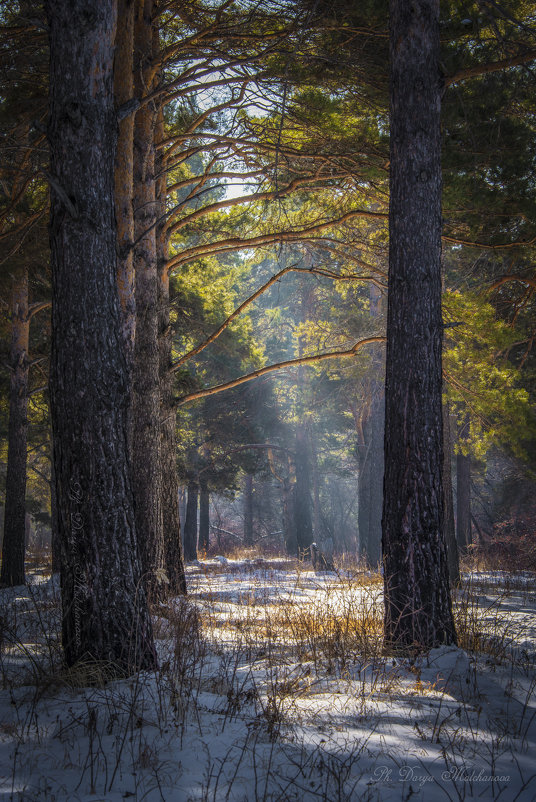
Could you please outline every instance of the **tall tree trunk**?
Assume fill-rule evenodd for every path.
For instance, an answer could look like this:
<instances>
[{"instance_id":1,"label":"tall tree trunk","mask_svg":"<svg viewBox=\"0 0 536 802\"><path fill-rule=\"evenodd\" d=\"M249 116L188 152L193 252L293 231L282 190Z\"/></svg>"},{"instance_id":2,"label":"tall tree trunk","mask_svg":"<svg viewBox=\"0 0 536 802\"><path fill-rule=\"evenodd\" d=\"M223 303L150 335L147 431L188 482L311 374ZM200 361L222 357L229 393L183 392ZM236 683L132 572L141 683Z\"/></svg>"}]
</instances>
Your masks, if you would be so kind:
<instances>
[{"instance_id":1,"label":"tall tree trunk","mask_svg":"<svg viewBox=\"0 0 536 802\"><path fill-rule=\"evenodd\" d=\"M297 556L298 550L296 532L294 506L295 498L295 485L289 479L285 479L283 485L282 491L283 523L285 548L288 555Z\"/></svg>"},{"instance_id":2,"label":"tall tree trunk","mask_svg":"<svg viewBox=\"0 0 536 802\"><path fill-rule=\"evenodd\" d=\"M441 295L441 172L439 30L439 0L390 0L390 229L386 380L385 466L383 521L383 550L385 597L385 647L404 652L455 642L445 542L443 538L441 350L442 340Z\"/></svg>"},{"instance_id":3,"label":"tall tree trunk","mask_svg":"<svg viewBox=\"0 0 536 802\"><path fill-rule=\"evenodd\" d=\"M114 208L114 166L117 124L113 98L113 58L117 7L113 0L45 0L50 40L50 114L48 128L52 177L50 234L52 270L52 341L50 387L59 534L61 546L61 580L64 654L68 666L81 661L105 661L126 672L155 667L152 631L138 555L128 455L127 411L129 394L126 363L122 348L116 273L116 236Z\"/></svg>"},{"instance_id":4,"label":"tall tree trunk","mask_svg":"<svg viewBox=\"0 0 536 802\"><path fill-rule=\"evenodd\" d=\"M458 586L460 582L459 559L458 548L456 539L453 496L451 462L452 453L450 429L450 417L448 399L443 402L443 433L444 453L443 470L444 528L444 537L447 549L449 577L452 586Z\"/></svg>"},{"instance_id":5,"label":"tall tree trunk","mask_svg":"<svg viewBox=\"0 0 536 802\"><path fill-rule=\"evenodd\" d=\"M136 245L134 251L136 310L136 329L133 374L133 440L132 447L136 524L139 535L144 575L151 598L164 598L167 589L164 581L166 564L163 534L161 449L160 368L158 337L158 278L156 232L155 159L154 135L156 120L156 110L153 102L143 104L136 114L134 126L134 232ZM134 35L135 45L134 73L136 94L141 98L155 87L155 77L153 64L152 0L137 0Z\"/></svg>"},{"instance_id":6,"label":"tall tree trunk","mask_svg":"<svg viewBox=\"0 0 536 802\"><path fill-rule=\"evenodd\" d=\"M117 227L118 255L117 260L117 278L121 317L121 327L128 370L132 370L134 351L136 316L135 293L135 279L133 257L134 232L133 201L133 182L134 158L133 154L134 118L133 113L127 113L119 123L115 170L115 204ZM118 109L125 109L125 105L134 98L134 22L135 0L118 0L118 24L116 34L114 69L114 86L115 104Z\"/></svg>"},{"instance_id":7,"label":"tall tree trunk","mask_svg":"<svg viewBox=\"0 0 536 802\"><path fill-rule=\"evenodd\" d=\"M323 534L321 525L320 502L320 475L318 465L318 454L316 444L316 437L311 425L309 433L310 437L311 455L312 482L313 492L313 539L318 545L323 539Z\"/></svg>"},{"instance_id":8,"label":"tall tree trunk","mask_svg":"<svg viewBox=\"0 0 536 802\"><path fill-rule=\"evenodd\" d=\"M209 514L210 506L210 496L207 484L201 483L200 487L199 502L199 550L205 554L207 553L209 546L209 538L210 518Z\"/></svg>"},{"instance_id":9,"label":"tall tree trunk","mask_svg":"<svg viewBox=\"0 0 536 802\"><path fill-rule=\"evenodd\" d=\"M244 545L249 547L253 545L253 477L249 474L247 474L244 483Z\"/></svg>"},{"instance_id":10,"label":"tall tree trunk","mask_svg":"<svg viewBox=\"0 0 536 802\"><path fill-rule=\"evenodd\" d=\"M29 348L28 272L26 268L14 281L13 287L11 316L10 381L8 447L3 545L2 550L2 568L0 578L0 585L14 586L24 584L25 580L24 562L25 554L25 527L27 460Z\"/></svg>"},{"instance_id":11,"label":"tall tree trunk","mask_svg":"<svg viewBox=\"0 0 536 802\"><path fill-rule=\"evenodd\" d=\"M156 212L158 223L156 228L158 279L158 307L160 395L161 445L160 463L162 475L161 482L162 523L166 570L172 594L186 594L186 584L180 527L179 502L179 485L177 467L177 424L174 397L173 375L171 371L172 360L173 331L170 319L170 281L167 267L168 257L168 240L165 222L167 179L166 167L160 148L157 152L156 165ZM164 136L164 125L163 110L160 106L157 113L156 144L163 142Z\"/></svg>"},{"instance_id":12,"label":"tall tree trunk","mask_svg":"<svg viewBox=\"0 0 536 802\"><path fill-rule=\"evenodd\" d=\"M186 561L192 561L198 559L197 548L198 529L197 522L198 494L198 484L191 482L188 486L188 490L186 512L184 527L184 557Z\"/></svg>"},{"instance_id":13,"label":"tall tree trunk","mask_svg":"<svg viewBox=\"0 0 536 802\"><path fill-rule=\"evenodd\" d=\"M304 553L310 546L313 541L312 532L310 453L306 423L298 423L296 427L296 472L295 495L294 503L296 536L298 556Z\"/></svg>"},{"instance_id":14,"label":"tall tree trunk","mask_svg":"<svg viewBox=\"0 0 536 802\"><path fill-rule=\"evenodd\" d=\"M362 422L360 431L363 441L359 448L360 465L359 474L358 520L360 551L371 566L377 567L381 560L381 551L384 460L383 450L385 421L385 408L384 385L380 378L384 370L384 349L374 345L371 355L370 403L367 414ZM374 284L370 284L369 293L371 319L377 323L381 311L382 297L380 291Z\"/></svg>"}]
</instances>

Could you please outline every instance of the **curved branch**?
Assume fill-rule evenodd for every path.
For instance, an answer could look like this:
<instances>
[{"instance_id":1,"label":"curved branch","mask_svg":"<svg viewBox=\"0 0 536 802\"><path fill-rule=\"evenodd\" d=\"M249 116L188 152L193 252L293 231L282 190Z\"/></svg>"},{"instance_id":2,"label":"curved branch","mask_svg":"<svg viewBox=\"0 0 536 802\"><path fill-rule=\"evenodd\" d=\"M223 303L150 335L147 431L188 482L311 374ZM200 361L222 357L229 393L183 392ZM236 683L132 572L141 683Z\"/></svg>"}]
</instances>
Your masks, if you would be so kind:
<instances>
[{"instance_id":1,"label":"curved branch","mask_svg":"<svg viewBox=\"0 0 536 802\"><path fill-rule=\"evenodd\" d=\"M364 346L373 343L386 341L385 336L373 336L360 341L354 345L351 349L324 353L302 357L285 361L264 367L225 383L191 393L181 397L177 398L175 402L176 406L182 406L188 402L219 393L255 379L272 372L289 367L307 364L312 364L329 359L350 357L355 356L360 349Z\"/></svg>"},{"instance_id":2,"label":"curved branch","mask_svg":"<svg viewBox=\"0 0 536 802\"><path fill-rule=\"evenodd\" d=\"M170 259L168 263L168 271L184 263L211 253L222 252L244 248L251 248L283 241L297 241L313 233L319 232L331 227L340 225L356 218L386 220L388 215L384 213L365 210L353 210L342 215L338 218L319 223L313 224L304 228L290 231L281 231L249 238L232 237L214 242L192 247Z\"/></svg>"},{"instance_id":3,"label":"curved branch","mask_svg":"<svg viewBox=\"0 0 536 802\"><path fill-rule=\"evenodd\" d=\"M528 246L534 245L536 242L536 236L529 240L516 241L512 242L492 245L492 244L477 242L463 240L445 235L442 235L442 240L449 243L462 245L487 250L496 250L509 249L517 247Z\"/></svg>"},{"instance_id":4,"label":"curved branch","mask_svg":"<svg viewBox=\"0 0 536 802\"><path fill-rule=\"evenodd\" d=\"M508 274L510 275L505 275L499 278L490 285L488 289L489 292L493 291L499 288L506 283L515 282L523 283L531 287L536 288L536 278L529 277L518 274Z\"/></svg>"},{"instance_id":5,"label":"curved branch","mask_svg":"<svg viewBox=\"0 0 536 802\"><path fill-rule=\"evenodd\" d=\"M236 308L214 332L197 346L192 349L179 358L170 368L170 372L174 372L184 363L202 351L209 345L217 339L236 317L270 287L279 280L286 274L290 272L296 272L309 273L322 276L336 280L348 281L353 280L363 280L378 281L371 276L341 276L333 272L327 270L315 268L299 268L294 264L284 268L274 275Z\"/></svg>"},{"instance_id":6,"label":"curved branch","mask_svg":"<svg viewBox=\"0 0 536 802\"><path fill-rule=\"evenodd\" d=\"M536 50L533 49L515 56L488 63L476 65L460 70L453 75L445 77L445 85L446 87L469 78L500 71L514 66L518 66L536 60Z\"/></svg>"}]
</instances>

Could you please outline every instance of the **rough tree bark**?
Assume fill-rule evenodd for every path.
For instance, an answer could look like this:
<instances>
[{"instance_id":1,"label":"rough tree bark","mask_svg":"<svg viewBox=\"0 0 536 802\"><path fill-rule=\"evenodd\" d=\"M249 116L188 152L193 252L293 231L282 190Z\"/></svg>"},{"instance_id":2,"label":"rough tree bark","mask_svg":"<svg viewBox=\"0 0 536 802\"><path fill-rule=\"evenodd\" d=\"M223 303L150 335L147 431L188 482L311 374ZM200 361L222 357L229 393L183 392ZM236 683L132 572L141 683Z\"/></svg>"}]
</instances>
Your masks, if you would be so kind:
<instances>
[{"instance_id":1,"label":"rough tree bark","mask_svg":"<svg viewBox=\"0 0 536 802\"><path fill-rule=\"evenodd\" d=\"M158 341L158 277L156 231L155 145L156 108L154 102L143 104L136 114L134 124L134 192L133 196L135 245L134 256L136 315L136 331L134 349L132 419L133 423L132 456L136 518L144 575L150 597L155 599L164 598L167 592L165 551L163 535L161 451L160 360ZM135 55L134 60L135 91L139 98L156 86L156 76L153 64L152 0L137 0L134 28Z\"/></svg>"},{"instance_id":2,"label":"rough tree bark","mask_svg":"<svg viewBox=\"0 0 536 802\"><path fill-rule=\"evenodd\" d=\"M390 0L390 229L386 380L385 467L382 534L385 598L384 634L386 649L407 652L455 642L445 543L443 537L441 359L442 334L440 253L441 247L441 191L439 25L439 0Z\"/></svg>"},{"instance_id":3,"label":"rough tree bark","mask_svg":"<svg viewBox=\"0 0 536 802\"><path fill-rule=\"evenodd\" d=\"M29 335L28 270L26 269L14 279L13 288L11 314L10 380L7 469L5 499L4 531L2 551L2 569L0 579L0 585L14 586L24 584L25 580L24 560L25 556L25 513L28 419Z\"/></svg>"},{"instance_id":4,"label":"rough tree bark","mask_svg":"<svg viewBox=\"0 0 536 802\"><path fill-rule=\"evenodd\" d=\"M197 559L197 538L198 534L197 521L198 495L198 485L192 481L188 486L186 513L184 527L184 557L186 561L192 561Z\"/></svg>"},{"instance_id":5,"label":"rough tree bark","mask_svg":"<svg viewBox=\"0 0 536 802\"><path fill-rule=\"evenodd\" d=\"M121 344L119 305L116 278L116 233L114 209L114 166L117 124L113 98L113 58L117 8L114 0L47 0L45 6L49 25L50 47L50 113L48 131L51 160L51 206L50 229L52 272L52 341L50 387L59 534L61 547L61 580L64 654L68 666L81 661L105 661L126 672L156 665L150 620L137 548L128 454L127 412L129 393L126 364Z\"/></svg>"}]
</instances>

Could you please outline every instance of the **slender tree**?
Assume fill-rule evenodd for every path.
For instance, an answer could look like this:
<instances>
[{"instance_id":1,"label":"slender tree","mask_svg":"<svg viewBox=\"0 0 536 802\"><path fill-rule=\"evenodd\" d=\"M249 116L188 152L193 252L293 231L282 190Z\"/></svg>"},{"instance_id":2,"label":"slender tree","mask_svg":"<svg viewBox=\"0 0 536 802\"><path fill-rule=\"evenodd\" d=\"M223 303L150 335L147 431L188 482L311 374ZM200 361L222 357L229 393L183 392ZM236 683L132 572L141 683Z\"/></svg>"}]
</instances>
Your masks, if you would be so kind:
<instances>
[{"instance_id":1,"label":"slender tree","mask_svg":"<svg viewBox=\"0 0 536 802\"><path fill-rule=\"evenodd\" d=\"M27 266L13 282L11 321L12 335L10 353L10 391L8 455L6 485L6 499L0 584L11 586L23 584L25 580L24 558L25 554L25 511L28 421L29 332L28 271Z\"/></svg>"},{"instance_id":2,"label":"slender tree","mask_svg":"<svg viewBox=\"0 0 536 802\"><path fill-rule=\"evenodd\" d=\"M121 325L128 370L132 370L136 318L135 297L135 282L133 258L134 228L133 206L134 162L133 140L134 134L134 115L128 111L134 95L134 16L136 5L135 0L118 0L118 18L120 22L117 27L115 48L114 71L114 92L119 121L115 174L115 188L118 249L117 266L117 278L121 315Z\"/></svg>"},{"instance_id":3,"label":"slender tree","mask_svg":"<svg viewBox=\"0 0 536 802\"><path fill-rule=\"evenodd\" d=\"M441 364L442 327L441 306L441 143L440 132L441 84L439 60L439 0L390 0L390 201L389 286L387 332L384 501L382 531L385 595L385 641L387 648L405 652L455 642L445 542L443 538Z\"/></svg>"},{"instance_id":4,"label":"slender tree","mask_svg":"<svg viewBox=\"0 0 536 802\"><path fill-rule=\"evenodd\" d=\"M209 547L210 515L210 492L206 481L200 481L199 498L199 538L198 543L200 551L206 553Z\"/></svg>"},{"instance_id":5,"label":"slender tree","mask_svg":"<svg viewBox=\"0 0 536 802\"><path fill-rule=\"evenodd\" d=\"M250 474L246 474L244 482L244 545L248 546L252 546L254 541L253 520L253 476Z\"/></svg>"},{"instance_id":6,"label":"slender tree","mask_svg":"<svg viewBox=\"0 0 536 802\"><path fill-rule=\"evenodd\" d=\"M465 442L469 435L470 417L466 412L465 418L459 430L458 437L459 450L456 457L456 537L459 549L463 552L472 542L471 507L471 453L463 453Z\"/></svg>"},{"instance_id":7,"label":"slender tree","mask_svg":"<svg viewBox=\"0 0 536 802\"><path fill-rule=\"evenodd\" d=\"M164 580L166 563L163 533L162 498L160 357L158 343L158 277L156 220L157 208L155 170L155 129L157 118L157 107L154 101L144 102L136 113L134 122L133 197L135 247L134 257L136 320L133 359L133 398L132 413L133 427L132 454L136 520L145 580L152 598L165 596L167 584ZM156 88L158 75L154 61L153 0L137 0L134 23L134 86L138 97L143 97Z\"/></svg>"},{"instance_id":8,"label":"slender tree","mask_svg":"<svg viewBox=\"0 0 536 802\"><path fill-rule=\"evenodd\" d=\"M198 514L198 500L199 490L198 485L194 482L188 483L188 490L186 512L184 527L184 557L186 561L192 561L197 559L198 533L198 526L197 522Z\"/></svg>"},{"instance_id":9,"label":"slender tree","mask_svg":"<svg viewBox=\"0 0 536 802\"><path fill-rule=\"evenodd\" d=\"M117 129L113 92L113 59L117 6L113 0L47 0L45 5L49 26L50 48L50 113L48 130L51 158L51 208L50 227L53 279L52 347L50 385L60 550L64 656L68 666L84 660L111 663L124 672L155 666L152 632L138 555L128 454L127 413L129 394L126 363L123 352L116 275L116 232L114 208L114 165Z\"/></svg>"}]
</instances>

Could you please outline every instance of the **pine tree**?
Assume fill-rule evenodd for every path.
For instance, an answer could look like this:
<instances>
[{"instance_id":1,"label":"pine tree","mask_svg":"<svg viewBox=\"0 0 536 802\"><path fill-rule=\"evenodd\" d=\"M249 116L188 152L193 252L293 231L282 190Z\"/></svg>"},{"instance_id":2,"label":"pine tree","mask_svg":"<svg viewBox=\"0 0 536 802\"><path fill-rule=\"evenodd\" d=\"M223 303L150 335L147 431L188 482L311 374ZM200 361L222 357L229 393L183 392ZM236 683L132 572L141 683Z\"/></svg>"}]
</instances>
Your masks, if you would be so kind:
<instances>
[{"instance_id":1,"label":"pine tree","mask_svg":"<svg viewBox=\"0 0 536 802\"><path fill-rule=\"evenodd\" d=\"M403 651L429 648L455 642L445 544L443 539L442 452L441 287L441 173L439 37L439 0L390 0L390 100L390 226L386 377L385 466L383 521L383 553L385 600L385 640L387 648Z\"/></svg>"},{"instance_id":2,"label":"pine tree","mask_svg":"<svg viewBox=\"0 0 536 802\"><path fill-rule=\"evenodd\" d=\"M51 156L52 191L50 229L53 277L53 310L50 388L61 561L63 645L67 665L81 661L106 662L125 672L155 666L152 632L138 554L129 463L127 410L129 395L126 361L123 353L116 276L116 231L114 209L114 165L117 131L113 92L113 54L117 8L114 0L46 0L50 42L50 114L48 132Z\"/></svg>"}]
</instances>

